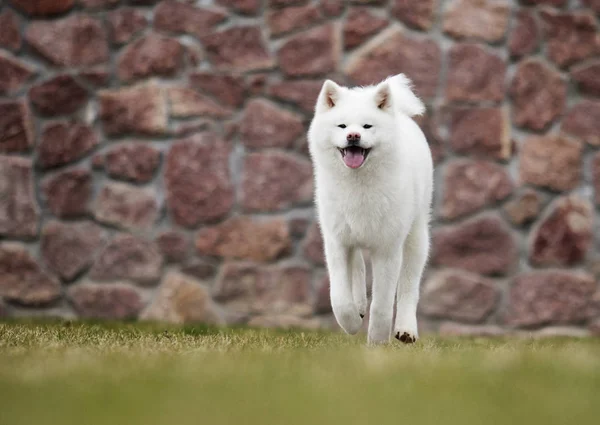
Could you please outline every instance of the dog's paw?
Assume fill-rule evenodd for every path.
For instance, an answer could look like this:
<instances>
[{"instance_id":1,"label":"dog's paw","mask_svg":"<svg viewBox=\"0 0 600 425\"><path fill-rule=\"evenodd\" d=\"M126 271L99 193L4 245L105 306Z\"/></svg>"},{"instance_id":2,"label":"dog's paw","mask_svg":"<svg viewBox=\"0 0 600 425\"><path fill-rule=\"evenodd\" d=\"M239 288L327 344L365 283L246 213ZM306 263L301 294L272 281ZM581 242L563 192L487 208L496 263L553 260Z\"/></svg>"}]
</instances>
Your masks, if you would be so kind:
<instances>
[{"instance_id":1,"label":"dog's paw","mask_svg":"<svg viewBox=\"0 0 600 425\"><path fill-rule=\"evenodd\" d=\"M418 335L407 332L402 332L402 333L399 331L395 333L395 338L401 342L402 342L406 344L410 344L415 343L418 339Z\"/></svg>"},{"instance_id":2,"label":"dog's paw","mask_svg":"<svg viewBox=\"0 0 600 425\"><path fill-rule=\"evenodd\" d=\"M419 339L417 321L416 315L412 314L398 314L396 318L393 335L397 339L401 342L406 344L410 344L414 343Z\"/></svg>"},{"instance_id":3,"label":"dog's paw","mask_svg":"<svg viewBox=\"0 0 600 425\"><path fill-rule=\"evenodd\" d=\"M371 337L368 337L367 340L367 347L378 347L383 346L389 343L389 338L387 339L375 339Z\"/></svg>"},{"instance_id":4,"label":"dog's paw","mask_svg":"<svg viewBox=\"0 0 600 425\"><path fill-rule=\"evenodd\" d=\"M343 330L347 333L351 335L355 334L359 331L362 326L362 318L353 304L352 304L341 307L334 308L334 314L338 323Z\"/></svg>"},{"instance_id":5,"label":"dog's paw","mask_svg":"<svg viewBox=\"0 0 600 425\"><path fill-rule=\"evenodd\" d=\"M390 325L392 320L390 316L389 312L383 312L371 309L369 318L368 335L368 341L369 345L379 345L389 343L392 329Z\"/></svg>"}]
</instances>

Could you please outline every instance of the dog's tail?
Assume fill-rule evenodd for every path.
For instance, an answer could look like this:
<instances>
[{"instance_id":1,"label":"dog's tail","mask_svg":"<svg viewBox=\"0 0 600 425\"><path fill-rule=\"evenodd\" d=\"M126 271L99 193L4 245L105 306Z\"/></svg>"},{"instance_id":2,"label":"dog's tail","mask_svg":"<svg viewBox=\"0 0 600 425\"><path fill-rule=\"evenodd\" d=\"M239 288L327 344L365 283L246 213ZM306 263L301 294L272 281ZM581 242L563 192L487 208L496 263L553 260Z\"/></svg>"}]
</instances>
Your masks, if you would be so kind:
<instances>
[{"instance_id":1,"label":"dog's tail","mask_svg":"<svg viewBox=\"0 0 600 425\"><path fill-rule=\"evenodd\" d=\"M394 108L407 115L410 117L421 115L425 112L425 107L422 101L417 97L413 91L413 88L411 80L403 74L399 74L387 78L386 80L389 84L391 90Z\"/></svg>"}]
</instances>

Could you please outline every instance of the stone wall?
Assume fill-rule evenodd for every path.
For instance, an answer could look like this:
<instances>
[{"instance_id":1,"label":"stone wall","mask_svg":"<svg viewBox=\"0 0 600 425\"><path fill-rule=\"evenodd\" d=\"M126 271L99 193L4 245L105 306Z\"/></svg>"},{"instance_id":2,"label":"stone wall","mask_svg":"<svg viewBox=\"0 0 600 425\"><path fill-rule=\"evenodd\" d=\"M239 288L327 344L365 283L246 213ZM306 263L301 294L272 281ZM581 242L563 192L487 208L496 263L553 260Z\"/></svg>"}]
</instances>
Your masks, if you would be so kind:
<instances>
[{"instance_id":1,"label":"stone wall","mask_svg":"<svg viewBox=\"0 0 600 425\"><path fill-rule=\"evenodd\" d=\"M429 109L421 123L429 138L437 165L433 249L421 304L422 329L456 333L495 333L546 328L540 332L600 333L599 236L594 235L600 201L600 2L596 0L402 0L324 1L240 0L186 1L118 0L0 0L0 316L35 315L117 319L138 318L178 322L243 323L264 326L333 327L320 237L311 203L313 188L305 134L317 92L325 76L346 84L366 84L401 71L409 75Z\"/></svg>"}]
</instances>

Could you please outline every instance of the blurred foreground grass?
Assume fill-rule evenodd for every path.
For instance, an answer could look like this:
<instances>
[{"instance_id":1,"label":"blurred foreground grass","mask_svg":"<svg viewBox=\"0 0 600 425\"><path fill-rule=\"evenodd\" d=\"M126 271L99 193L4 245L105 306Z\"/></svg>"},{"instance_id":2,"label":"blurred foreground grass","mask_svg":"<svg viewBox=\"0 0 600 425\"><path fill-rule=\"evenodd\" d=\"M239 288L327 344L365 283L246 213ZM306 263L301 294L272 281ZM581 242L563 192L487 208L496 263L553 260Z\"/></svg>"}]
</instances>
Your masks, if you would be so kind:
<instances>
[{"instance_id":1,"label":"blurred foreground grass","mask_svg":"<svg viewBox=\"0 0 600 425\"><path fill-rule=\"evenodd\" d=\"M189 424L286 424L433 424L597 424L600 417L600 340L547 339L543 340L436 339L427 337L412 347L394 344L384 348L370 349L364 346L364 337L312 332L293 332L134 325L47 323L1 323L0 328L0 425L111 424L145 425L156 424L182 425Z\"/></svg>"}]
</instances>

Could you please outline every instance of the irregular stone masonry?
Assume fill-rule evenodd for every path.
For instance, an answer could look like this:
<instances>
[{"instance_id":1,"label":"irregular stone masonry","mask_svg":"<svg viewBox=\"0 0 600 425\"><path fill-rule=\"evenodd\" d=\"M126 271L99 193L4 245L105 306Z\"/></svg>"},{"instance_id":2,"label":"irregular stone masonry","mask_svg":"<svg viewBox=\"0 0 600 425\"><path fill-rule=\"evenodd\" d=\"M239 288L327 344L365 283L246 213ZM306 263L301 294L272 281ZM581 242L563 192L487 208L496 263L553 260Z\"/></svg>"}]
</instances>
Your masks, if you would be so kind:
<instances>
[{"instance_id":1,"label":"irregular stone masonry","mask_svg":"<svg viewBox=\"0 0 600 425\"><path fill-rule=\"evenodd\" d=\"M258 326L332 327L323 243L312 206L313 180L305 135L317 94L325 77L346 84L368 84L400 71L406 73L427 105L427 114L418 120L429 140L437 167L430 266L425 277L420 313L422 329L456 334L489 335L543 329L537 335L563 333L579 335L600 330L600 236L593 234L600 217L600 11L598 1L532 0L216 0L211 2L163 0L0 0L0 317L42 310L69 317L156 320L177 322L246 323Z\"/></svg>"}]
</instances>

